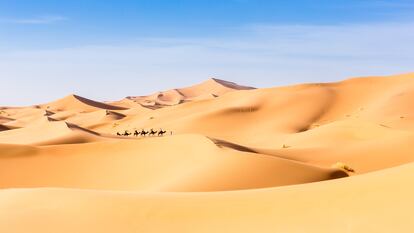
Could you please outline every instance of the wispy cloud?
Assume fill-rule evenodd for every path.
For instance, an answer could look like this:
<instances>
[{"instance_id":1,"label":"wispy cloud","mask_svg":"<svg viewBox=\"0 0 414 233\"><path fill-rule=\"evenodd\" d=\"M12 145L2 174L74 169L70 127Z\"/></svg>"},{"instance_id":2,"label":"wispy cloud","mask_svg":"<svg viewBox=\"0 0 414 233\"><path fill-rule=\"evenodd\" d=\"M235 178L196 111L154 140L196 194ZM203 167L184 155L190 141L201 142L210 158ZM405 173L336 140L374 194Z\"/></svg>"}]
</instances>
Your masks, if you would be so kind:
<instances>
[{"instance_id":1,"label":"wispy cloud","mask_svg":"<svg viewBox=\"0 0 414 233\"><path fill-rule=\"evenodd\" d=\"M0 19L1 24L2 23L19 24L34 24L32 25L39 24L51 24L67 20L68 18L61 16L56 15L52 16L44 16L29 18L24 18L4 19Z\"/></svg>"},{"instance_id":2,"label":"wispy cloud","mask_svg":"<svg viewBox=\"0 0 414 233\"><path fill-rule=\"evenodd\" d=\"M178 86L183 86L200 81L210 76L226 79L253 86L271 86L302 82L334 81L354 76L379 75L413 72L414 50L412 43L414 39L414 23L381 23L375 24L328 25L253 25L243 28L237 35L211 38L150 38L138 40L134 43L88 46L50 50L28 51L11 51L0 54L0 77L8 77L8 85L0 88L0 99L6 103L15 103L16 93L27 93L21 101L26 103L29 98L33 103L42 102L58 97L64 93L76 92L92 98L99 98L103 96L109 99L116 99L128 95L135 95ZM40 97L35 93L48 93ZM33 92L32 86L36 86L37 92ZM116 79L117 89L113 88Z\"/></svg>"}]
</instances>

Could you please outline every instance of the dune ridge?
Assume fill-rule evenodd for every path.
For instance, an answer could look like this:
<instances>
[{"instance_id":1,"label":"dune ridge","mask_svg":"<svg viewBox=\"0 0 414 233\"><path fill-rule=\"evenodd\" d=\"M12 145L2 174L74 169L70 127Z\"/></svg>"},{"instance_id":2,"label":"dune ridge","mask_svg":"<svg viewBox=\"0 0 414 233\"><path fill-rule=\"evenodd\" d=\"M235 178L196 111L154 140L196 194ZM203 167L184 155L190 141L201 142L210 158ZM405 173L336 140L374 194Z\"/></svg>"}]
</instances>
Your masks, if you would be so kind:
<instances>
[{"instance_id":1,"label":"dune ridge","mask_svg":"<svg viewBox=\"0 0 414 233\"><path fill-rule=\"evenodd\" d=\"M85 112L92 111L99 109L116 110L125 110L126 108L115 106L100 102L91 100L77 95L72 94L67 96L63 98L46 104L40 105L41 108L46 109L50 111L54 111L73 110L80 110Z\"/></svg>"}]
</instances>

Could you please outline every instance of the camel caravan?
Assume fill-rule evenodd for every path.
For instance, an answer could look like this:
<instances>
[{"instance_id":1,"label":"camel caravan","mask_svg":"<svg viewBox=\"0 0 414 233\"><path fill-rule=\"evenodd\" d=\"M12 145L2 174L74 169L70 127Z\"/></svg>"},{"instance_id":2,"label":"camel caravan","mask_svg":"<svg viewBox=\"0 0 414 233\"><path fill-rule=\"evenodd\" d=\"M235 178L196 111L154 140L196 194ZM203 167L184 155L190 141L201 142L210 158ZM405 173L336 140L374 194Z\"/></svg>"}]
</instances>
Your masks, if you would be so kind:
<instances>
[{"instance_id":1,"label":"camel caravan","mask_svg":"<svg viewBox=\"0 0 414 233\"><path fill-rule=\"evenodd\" d=\"M143 129L140 131L136 130L132 133L127 130L126 129L123 133L117 132L117 136L128 136L132 135L136 137L141 136L145 137L146 136L156 136L160 137L164 136L167 132L167 131L161 129L158 131L154 131L152 128L150 131L146 131ZM170 133L172 136L172 131Z\"/></svg>"}]
</instances>

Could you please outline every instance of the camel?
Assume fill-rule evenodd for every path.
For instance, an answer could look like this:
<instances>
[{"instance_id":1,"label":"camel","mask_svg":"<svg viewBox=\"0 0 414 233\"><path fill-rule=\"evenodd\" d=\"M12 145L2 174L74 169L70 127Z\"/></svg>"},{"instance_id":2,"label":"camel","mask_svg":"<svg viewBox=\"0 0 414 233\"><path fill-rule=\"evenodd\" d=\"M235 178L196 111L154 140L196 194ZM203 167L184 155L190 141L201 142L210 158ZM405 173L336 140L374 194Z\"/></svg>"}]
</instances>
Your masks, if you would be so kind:
<instances>
[{"instance_id":1,"label":"camel","mask_svg":"<svg viewBox=\"0 0 414 233\"><path fill-rule=\"evenodd\" d=\"M136 137L140 135L140 131L139 133L137 130L135 130L134 135Z\"/></svg>"},{"instance_id":2,"label":"camel","mask_svg":"<svg viewBox=\"0 0 414 233\"><path fill-rule=\"evenodd\" d=\"M156 135L157 131L154 131L152 128L149 134L149 136L153 136Z\"/></svg>"},{"instance_id":3,"label":"camel","mask_svg":"<svg viewBox=\"0 0 414 233\"><path fill-rule=\"evenodd\" d=\"M142 129L141 134L141 135L145 137L149 132L144 130L145 129Z\"/></svg>"},{"instance_id":4,"label":"camel","mask_svg":"<svg viewBox=\"0 0 414 233\"><path fill-rule=\"evenodd\" d=\"M161 128L159 132L158 131L158 136L162 136L168 131L163 131Z\"/></svg>"},{"instance_id":5,"label":"camel","mask_svg":"<svg viewBox=\"0 0 414 233\"><path fill-rule=\"evenodd\" d=\"M127 131L129 130L125 130L124 134L122 135L124 136L128 136L132 134Z\"/></svg>"},{"instance_id":6,"label":"camel","mask_svg":"<svg viewBox=\"0 0 414 233\"><path fill-rule=\"evenodd\" d=\"M118 132L117 132L117 136L123 136Z\"/></svg>"}]
</instances>

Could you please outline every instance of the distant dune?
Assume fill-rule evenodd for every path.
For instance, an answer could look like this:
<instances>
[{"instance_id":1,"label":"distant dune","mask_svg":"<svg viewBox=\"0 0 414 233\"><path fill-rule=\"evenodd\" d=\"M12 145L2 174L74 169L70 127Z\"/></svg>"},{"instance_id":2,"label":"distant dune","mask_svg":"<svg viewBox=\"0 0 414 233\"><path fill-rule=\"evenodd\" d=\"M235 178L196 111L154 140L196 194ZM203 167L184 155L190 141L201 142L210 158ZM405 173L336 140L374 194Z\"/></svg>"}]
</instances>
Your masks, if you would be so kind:
<instances>
[{"instance_id":1,"label":"distant dune","mask_svg":"<svg viewBox=\"0 0 414 233\"><path fill-rule=\"evenodd\" d=\"M61 144L89 142L95 141L106 140L106 138L102 138L98 136L98 134L90 130L82 128L76 125L60 121L45 119L43 121L39 121L33 125L18 129L3 131L0 135L0 143L9 144L21 144L40 145Z\"/></svg>"},{"instance_id":2,"label":"distant dune","mask_svg":"<svg viewBox=\"0 0 414 233\"><path fill-rule=\"evenodd\" d=\"M130 96L125 99L127 99L140 104L141 105L152 109L156 108L160 108L164 106L168 106L177 105L181 103L185 102L208 99L214 98L233 91L240 90L249 90L255 88L240 85L222 80L213 78L211 78L204 82L190 87L174 89L155 93L151 95L147 96ZM120 102L116 102L113 104L121 104L126 102L124 99ZM122 106L128 106L127 104Z\"/></svg>"},{"instance_id":3,"label":"distant dune","mask_svg":"<svg viewBox=\"0 0 414 233\"><path fill-rule=\"evenodd\" d=\"M213 78L193 86L162 91L145 96L130 96L118 101L99 102L75 95L70 95L49 103L26 107L2 107L0 111L0 216L0 232L181 232L414 232L414 226L410 212L414 190L410 184L414 178L414 104L414 73L393 76L353 78L334 83L318 83L258 89Z\"/></svg>"}]
</instances>

